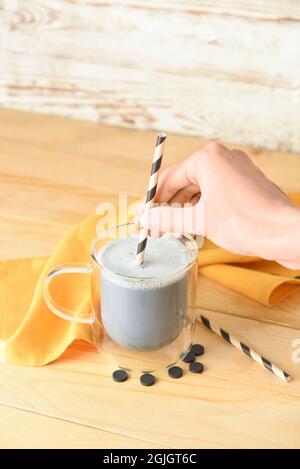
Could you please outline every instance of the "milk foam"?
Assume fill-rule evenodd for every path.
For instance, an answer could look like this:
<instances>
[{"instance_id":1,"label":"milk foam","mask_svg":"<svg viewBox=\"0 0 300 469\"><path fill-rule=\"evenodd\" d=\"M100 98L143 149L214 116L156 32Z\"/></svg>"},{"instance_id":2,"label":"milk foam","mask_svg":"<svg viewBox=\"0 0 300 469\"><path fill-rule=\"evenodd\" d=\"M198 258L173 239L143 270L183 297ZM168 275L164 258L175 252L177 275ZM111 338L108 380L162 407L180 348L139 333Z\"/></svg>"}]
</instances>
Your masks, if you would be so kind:
<instances>
[{"instance_id":1,"label":"milk foam","mask_svg":"<svg viewBox=\"0 0 300 469\"><path fill-rule=\"evenodd\" d=\"M99 252L97 258L104 268L102 274L111 276L115 273L129 277L134 277L139 280L135 281L133 279L115 276L114 282L125 284L126 282L127 287L136 288L157 288L175 281L183 275L182 271L188 266L192 259L191 253L176 239L166 235L162 237L154 239L150 237L148 238L144 262L141 266L137 266L135 257L138 241L138 236L122 237L111 241L104 246Z\"/></svg>"}]
</instances>

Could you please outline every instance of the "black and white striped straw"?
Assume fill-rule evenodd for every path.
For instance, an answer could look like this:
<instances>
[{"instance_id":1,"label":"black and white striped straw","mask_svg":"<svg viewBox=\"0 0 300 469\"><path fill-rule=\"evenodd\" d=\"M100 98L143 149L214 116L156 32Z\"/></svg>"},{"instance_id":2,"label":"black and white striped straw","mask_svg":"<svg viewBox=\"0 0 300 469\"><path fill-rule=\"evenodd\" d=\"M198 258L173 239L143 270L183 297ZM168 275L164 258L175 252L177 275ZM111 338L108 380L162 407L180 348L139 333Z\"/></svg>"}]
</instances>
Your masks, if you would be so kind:
<instances>
[{"instance_id":1,"label":"black and white striped straw","mask_svg":"<svg viewBox=\"0 0 300 469\"><path fill-rule=\"evenodd\" d=\"M166 138L166 134L160 132L157 136L156 144L153 156L152 162L151 173L149 181L146 199L144 208L144 212L150 208L154 201L155 196L157 187L159 172L161 165L163 154L164 145ZM148 230L143 228L142 228L140 232L139 240L137 248L136 261L137 265L141 265L144 261L145 251L147 242Z\"/></svg>"},{"instance_id":2,"label":"black and white striped straw","mask_svg":"<svg viewBox=\"0 0 300 469\"><path fill-rule=\"evenodd\" d=\"M256 352L247 345L230 334L220 327L218 326L202 315L199 316L203 324L209 329L221 337L229 343L243 352L248 356L271 372L283 381L288 382L292 379L290 375L273 364L268 360Z\"/></svg>"}]
</instances>

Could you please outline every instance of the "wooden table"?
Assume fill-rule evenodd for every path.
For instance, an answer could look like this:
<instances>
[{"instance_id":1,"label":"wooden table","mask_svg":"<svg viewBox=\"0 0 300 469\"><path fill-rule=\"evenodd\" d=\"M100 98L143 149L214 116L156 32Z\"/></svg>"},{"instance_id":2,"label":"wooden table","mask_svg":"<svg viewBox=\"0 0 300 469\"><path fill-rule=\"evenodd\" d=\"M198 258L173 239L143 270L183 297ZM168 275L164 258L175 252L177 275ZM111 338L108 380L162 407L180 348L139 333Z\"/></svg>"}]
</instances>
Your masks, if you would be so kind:
<instances>
[{"instance_id":1,"label":"wooden table","mask_svg":"<svg viewBox=\"0 0 300 469\"><path fill-rule=\"evenodd\" d=\"M23 367L2 363L0 390L0 447L17 447L176 448L182 447L213 448L300 447L300 365L292 362L292 341L300 338L300 292L293 294L277 307L270 309L252 302L201 277L199 283L198 308L291 373L296 378L289 384L283 383L198 324L195 338L205 345L207 351L203 359L207 371L200 376L188 374L178 382L172 381L162 372L155 387L143 389L136 378L120 385L111 380L111 368L91 346L83 342L76 342L55 363L39 368ZM56 243L67 230L88 214L94 212L99 201L113 198L117 192L128 193L132 199L145 192L153 143L153 133L115 128L65 119L0 110L0 186L1 208L0 255L2 259L49 254ZM253 159L285 190L300 190L300 156L252 150ZM164 164L171 164L203 144L202 140L169 135Z\"/></svg>"}]
</instances>

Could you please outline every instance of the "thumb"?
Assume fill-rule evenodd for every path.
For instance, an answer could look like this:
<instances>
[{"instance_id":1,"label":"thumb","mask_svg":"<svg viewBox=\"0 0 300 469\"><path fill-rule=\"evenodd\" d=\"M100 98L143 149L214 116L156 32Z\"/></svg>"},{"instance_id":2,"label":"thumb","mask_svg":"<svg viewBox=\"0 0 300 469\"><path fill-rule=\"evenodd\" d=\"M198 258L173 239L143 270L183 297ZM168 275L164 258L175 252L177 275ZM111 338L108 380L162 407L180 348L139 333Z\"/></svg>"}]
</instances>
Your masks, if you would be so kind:
<instances>
[{"instance_id":1,"label":"thumb","mask_svg":"<svg viewBox=\"0 0 300 469\"><path fill-rule=\"evenodd\" d=\"M181 233L203 235L204 233L204 216L203 203L199 202L196 205L186 204L184 206L162 205L146 210L142 216L141 215L140 223L143 227L155 231L164 232Z\"/></svg>"}]
</instances>

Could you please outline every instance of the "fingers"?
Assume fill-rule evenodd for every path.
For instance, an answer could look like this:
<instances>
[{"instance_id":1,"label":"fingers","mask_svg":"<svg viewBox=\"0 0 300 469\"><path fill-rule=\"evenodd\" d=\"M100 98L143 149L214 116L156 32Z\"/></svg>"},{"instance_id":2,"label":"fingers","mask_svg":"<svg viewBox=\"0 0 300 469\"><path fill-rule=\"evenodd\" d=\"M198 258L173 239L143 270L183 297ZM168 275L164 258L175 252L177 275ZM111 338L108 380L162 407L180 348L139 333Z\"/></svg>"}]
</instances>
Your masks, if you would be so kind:
<instances>
[{"instance_id":1,"label":"fingers","mask_svg":"<svg viewBox=\"0 0 300 469\"><path fill-rule=\"evenodd\" d=\"M144 209L144 203L141 203L137 208L135 212L134 221L135 225L139 228L140 223L140 219L143 213Z\"/></svg>"},{"instance_id":2,"label":"fingers","mask_svg":"<svg viewBox=\"0 0 300 469\"><path fill-rule=\"evenodd\" d=\"M202 165L198 163L207 155L211 156L230 151L227 148L220 144L215 142L211 142L203 147L202 149L192 154L180 162L168 168L161 173L159 179L156 194L155 201L161 203L169 202L174 198L176 201L176 194L185 188L187 192L192 191L191 197L194 193L198 193L201 189L199 185L199 171L202 167ZM186 201L182 196L184 194L179 194L183 203Z\"/></svg>"},{"instance_id":3,"label":"fingers","mask_svg":"<svg viewBox=\"0 0 300 469\"><path fill-rule=\"evenodd\" d=\"M179 163L168 168L160 175L158 185L156 192L155 201L162 203L171 203L175 202L181 204L188 202L193 198L195 194L199 193L199 186L193 182L187 174L192 172L191 164L192 166L194 162L193 154L191 156ZM141 204L136 211L134 219L134 223L139 227L140 219L144 210L144 204Z\"/></svg>"},{"instance_id":4,"label":"fingers","mask_svg":"<svg viewBox=\"0 0 300 469\"><path fill-rule=\"evenodd\" d=\"M220 156L226 155L231 152L222 145L216 142L211 142L200 150L192 154L187 158L163 171L159 178L155 199L155 203L165 203L182 205L188 202L198 206L201 193L201 185L204 192L206 183L216 176L216 172L211 169L218 165ZM144 221L148 220L150 231L174 231L174 226L178 227L178 232L182 232L183 228L186 232L196 233L201 226L202 220L198 220L196 224L193 221L194 208L185 208L180 212L180 207L171 207L169 211L165 208L159 208L157 212L152 212L157 217L164 215L167 217L164 229L159 226L163 220L156 218L152 221L149 221L150 212L144 216ZM142 214L143 208L141 207L136 216L136 220L139 220ZM189 214L188 220L183 220L184 214ZM199 207L195 212L196 216L199 211ZM207 161L212 162L208 166ZM180 226L184 221L184 227Z\"/></svg>"},{"instance_id":5,"label":"fingers","mask_svg":"<svg viewBox=\"0 0 300 469\"><path fill-rule=\"evenodd\" d=\"M199 201L201 197L201 193L199 192L195 194L194 195L191 199L190 202L192 205L196 205Z\"/></svg>"},{"instance_id":6,"label":"fingers","mask_svg":"<svg viewBox=\"0 0 300 469\"><path fill-rule=\"evenodd\" d=\"M198 204L181 207L167 206L162 205L158 207L155 207L143 214L140 221L142 226L152 231L158 232L170 232L183 234L184 233L196 234L200 235L204 234L204 218L203 205L199 202Z\"/></svg>"},{"instance_id":7,"label":"fingers","mask_svg":"<svg viewBox=\"0 0 300 469\"><path fill-rule=\"evenodd\" d=\"M201 194L199 191L199 187L195 184L191 184L186 187L178 191L171 199L168 203L171 205L177 204L178 205L183 205L186 203L190 203L194 205L199 201ZM143 203L138 206L136 210L134 219L134 223L139 227L141 217L144 211L145 205ZM151 235L155 237L152 230Z\"/></svg>"},{"instance_id":8,"label":"fingers","mask_svg":"<svg viewBox=\"0 0 300 469\"><path fill-rule=\"evenodd\" d=\"M193 174L193 167L195 160L194 156L192 154L191 156L183 160L179 163L168 168L160 175L157 189L156 194L155 200L161 203L169 202L173 198L177 192L186 187L196 183L195 181L190 179L190 174ZM199 192L199 186L197 190Z\"/></svg>"},{"instance_id":9,"label":"fingers","mask_svg":"<svg viewBox=\"0 0 300 469\"><path fill-rule=\"evenodd\" d=\"M174 204L174 203L182 205L185 203L189 202L193 199L196 194L199 194L199 189L198 185L194 184L191 184L180 190L173 196L169 202L169 204Z\"/></svg>"},{"instance_id":10,"label":"fingers","mask_svg":"<svg viewBox=\"0 0 300 469\"><path fill-rule=\"evenodd\" d=\"M214 156L214 157L230 153L230 151L226 147L219 143L215 142L211 142L203 147L201 150L197 151L177 164L168 168L160 175L155 200L160 203L170 202L175 197L178 192L191 186L192 186L195 194L202 190L200 186L201 178L205 172L204 166L201 162L205 161L207 157L210 159Z\"/></svg>"}]
</instances>

